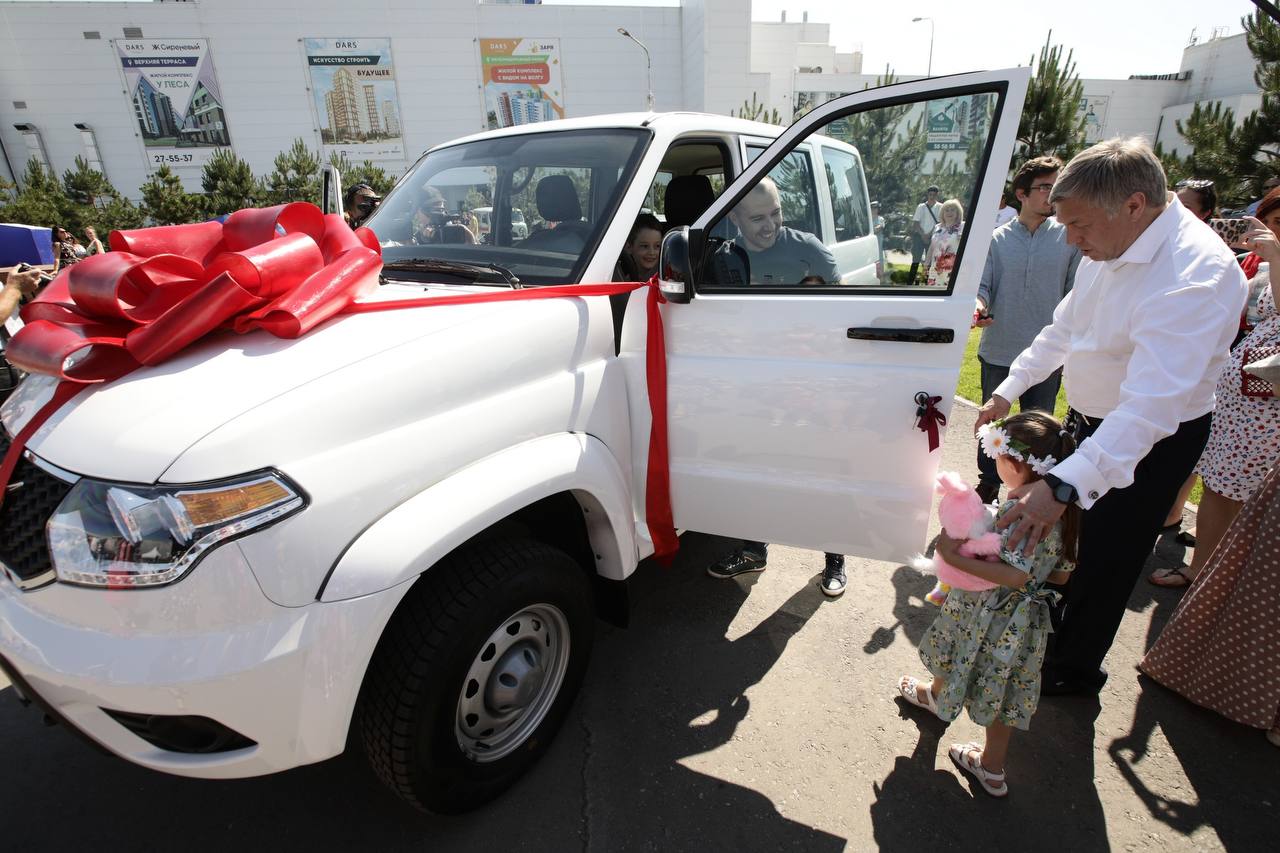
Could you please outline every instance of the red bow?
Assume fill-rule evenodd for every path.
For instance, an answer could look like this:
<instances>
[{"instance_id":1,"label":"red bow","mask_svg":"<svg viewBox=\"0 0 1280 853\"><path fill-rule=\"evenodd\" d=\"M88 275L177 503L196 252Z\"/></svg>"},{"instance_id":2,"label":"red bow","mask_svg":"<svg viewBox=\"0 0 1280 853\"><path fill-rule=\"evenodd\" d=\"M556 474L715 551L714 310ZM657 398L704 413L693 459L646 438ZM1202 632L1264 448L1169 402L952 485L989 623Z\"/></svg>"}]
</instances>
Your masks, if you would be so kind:
<instances>
[{"instance_id":1,"label":"red bow","mask_svg":"<svg viewBox=\"0 0 1280 853\"><path fill-rule=\"evenodd\" d=\"M923 392L919 392L916 396L915 400L917 404L916 419L916 427L927 434L928 438L929 452L936 450L940 445L940 439L939 428L947 423L945 415L937 408L937 404L943 399L939 396L930 396Z\"/></svg>"},{"instance_id":2,"label":"red bow","mask_svg":"<svg viewBox=\"0 0 1280 853\"><path fill-rule=\"evenodd\" d=\"M240 334L260 329L282 338L297 338L336 315L475 302L610 295L649 286L647 370L652 420L646 500L648 523L658 557L673 555L677 546L670 507L667 441L665 352L657 283L577 285L358 303L357 298L376 289L382 261L377 236L363 227L353 232L341 217L301 202L266 208L241 210L218 222L113 232L110 237L111 253L90 257L64 270L21 314L26 324L8 344L6 359L23 370L55 376L61 380L52 398L15 437L0 467L0 499L28 440L58 408L87 385L112 381L144 365L159 364L216 329L232 329Z\"/></svg>"}]
</instances>

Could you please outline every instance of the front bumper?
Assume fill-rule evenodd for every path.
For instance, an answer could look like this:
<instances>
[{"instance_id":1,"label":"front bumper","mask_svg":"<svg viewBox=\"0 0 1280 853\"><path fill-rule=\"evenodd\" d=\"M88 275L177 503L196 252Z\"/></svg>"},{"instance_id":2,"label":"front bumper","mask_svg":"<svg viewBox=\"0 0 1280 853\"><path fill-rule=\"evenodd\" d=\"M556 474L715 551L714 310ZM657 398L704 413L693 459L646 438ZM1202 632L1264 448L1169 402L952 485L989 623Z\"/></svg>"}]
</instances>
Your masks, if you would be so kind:
<instances>
[{"instance_id":1,"label":"front bumper","mask_svg":"<svg viewBox=\"0 0 1280 853\"><path fill-rule=\"evenodd\" d=\"M212 551L187 577L172 586L147 590L91 590L56 584L24 593L0 574L0 654L25 683L25 689L62 719L113 753L142 766L179 775L208 778L232 778L262 775L330 758L342 751L363 676L380 634L411 582L362 598L290 608L271 603L261 591L236 542ZM210 754L192 754L157 748L131 731L103 709L129 714L207 717L254 741L253 746Z\"/></svg>"}]
</instances>

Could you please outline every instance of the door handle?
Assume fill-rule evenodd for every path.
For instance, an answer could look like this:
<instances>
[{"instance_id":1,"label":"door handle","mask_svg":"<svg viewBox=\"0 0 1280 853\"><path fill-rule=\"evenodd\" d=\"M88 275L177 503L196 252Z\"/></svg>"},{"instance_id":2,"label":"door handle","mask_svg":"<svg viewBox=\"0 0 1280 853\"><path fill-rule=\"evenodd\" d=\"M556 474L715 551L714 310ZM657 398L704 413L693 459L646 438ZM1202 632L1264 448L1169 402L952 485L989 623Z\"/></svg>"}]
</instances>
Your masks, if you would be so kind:
<instances>
[{"instance_id":1,"label":"door handle","mask_svg":"<svg viewBox=\"0 0 1280 853\"><path fill-rule=\"evenodd\" d=\"M955 338L954 329L934 327L913 328L867 327L852 327L847 330L847 338L857 340L924 343L933 344L951 344Z\"/></svg>"}]
</instances>

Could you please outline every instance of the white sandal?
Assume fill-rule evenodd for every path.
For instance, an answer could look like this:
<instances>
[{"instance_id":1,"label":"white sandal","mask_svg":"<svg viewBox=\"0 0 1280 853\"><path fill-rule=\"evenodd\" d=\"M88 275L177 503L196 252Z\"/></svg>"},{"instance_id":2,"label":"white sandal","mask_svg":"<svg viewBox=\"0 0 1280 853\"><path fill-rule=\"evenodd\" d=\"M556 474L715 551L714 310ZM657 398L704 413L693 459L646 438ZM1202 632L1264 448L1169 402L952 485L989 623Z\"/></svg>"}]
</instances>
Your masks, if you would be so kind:
<instances>
[{"instance_id":1,"label":"white sandal","mask_svg":"<svg viewBox=\"0 0 1280 853\"><path fill-rule=\"evenodd\" d=\"M1004 772L993 773L985 769L981 764L982 750L976 743L952 744L948 752L950 758L960 769L973 776L987 794L998 799L1009 794Z\"/></svg>"},{"instance_id":2,"label":"white sandal","mask_svg":"<svg viewBox=\"0 0 1280 853\"><path fill-rule=\"evenodd\" d=\"M925 685L913 676L904 675L900 679L898 685L898 693L905 701L914 706L931 712L936 716L940 716L935 698L932 694L931 685ZM923 702L919 697L919 690L921 686L925 687L924 693L927 698Z\"/></svg>"}]
</instances>

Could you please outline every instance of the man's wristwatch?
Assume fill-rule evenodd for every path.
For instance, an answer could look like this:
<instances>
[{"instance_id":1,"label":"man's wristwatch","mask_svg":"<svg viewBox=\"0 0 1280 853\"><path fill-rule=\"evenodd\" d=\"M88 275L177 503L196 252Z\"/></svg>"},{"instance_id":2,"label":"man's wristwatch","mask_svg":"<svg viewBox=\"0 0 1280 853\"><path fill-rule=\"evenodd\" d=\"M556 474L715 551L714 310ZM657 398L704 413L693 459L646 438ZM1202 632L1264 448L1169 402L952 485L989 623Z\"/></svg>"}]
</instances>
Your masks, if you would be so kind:
<instances>
[{"instance_id":1,"label":"man's wristwatch","mask_svg":"<svg viewBox=\"0 0 1280 853\"><path fill-rule=\"evenodd\" d=\"M1078 500L1078 492L1074 486L1062 480L1051 473L1043 475L1043 481L1050 487L1053 498L1058 502L1068 506Z\"/></svg>"}]
</instances>

